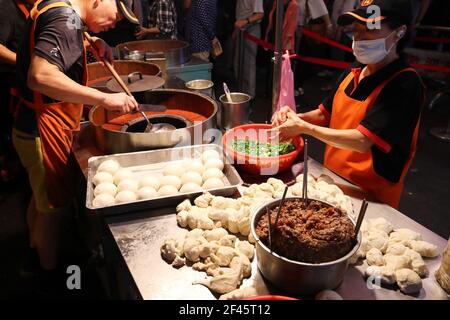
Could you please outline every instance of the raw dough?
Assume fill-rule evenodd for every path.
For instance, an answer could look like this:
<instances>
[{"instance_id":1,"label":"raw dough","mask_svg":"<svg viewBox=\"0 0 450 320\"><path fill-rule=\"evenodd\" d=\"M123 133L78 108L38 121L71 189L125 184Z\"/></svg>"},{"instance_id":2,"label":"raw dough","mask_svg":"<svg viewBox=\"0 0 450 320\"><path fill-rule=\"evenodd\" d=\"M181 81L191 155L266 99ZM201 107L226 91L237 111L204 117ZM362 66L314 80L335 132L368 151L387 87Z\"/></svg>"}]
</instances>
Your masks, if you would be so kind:
<instances>
[{"instance_id":1,"label":"raw dough","mask_svg":"<svg viewBox=\"0 0 450 320\"><path fill-rule=\"evenodd\" d=\"M217 228L209 231L205 231L204 233L204 237L209 241L218 241L228 234L228 232L223 228Z\"/></svg>"},{"instance_id":2,"label":"raw dough","mask_svg":"<svg viewBox=\"0 0 450 320\"><path fill-rule=\"evenodd\" d=\"M94 195L97 196L101 194L108 194L114 197L115 196L117 192L117 188L113 183L107 182L102 182L95 187L94 191Z\"/></svg>"},{"instance_id":3,"label":"raw dough","mask_svg":"<svg viewBox=\"0 0 450 320\"><path fill-rule=\"evenodd\" d=\"M192 160L194 161L189 161L186 166L186 169L189 171L194 171L202 175L205 170L205 168L200 160Z\"/></svg>"},{"instance_id":4,"label":"raw dough","mask_svg":"<svg viewBox=\"0 0 450 320\"><path fill-rule=\"evenodd\" d=\"M181 180L182 184L193 183L198 184L196 185L201 186L203 181L202 178L202 177L198 172L192 171L187 171L189 172L185 172L181 177Z\"/></svg>"},{"instance_id":5,"label":"raw dough","mask_svg":"<svg viewBox=\"0 0 450 320\"><path fill-rule=\"evenodd\" d=\"M378 249L377 248L373 248L369 250L366 255L366 258L368 265L381 266L383 266L385 263L382 252Z\"/></svg>"},{"instance_id":6,"label":"raw dough","mask_svg":"<svg viewBox=\"0 0 450 320\"><path fill-rule=\"evenodd\" d=\"M174 175L166 175L168 176L164 176L161 180L161 189L166 186L170 186L168 185L175 187L177 190L177 192L180 188L182 183L179 177Z\"/></svg>"},{"instance_id":7,"label":"raw dough","mask_svg":"<svg viewBox=\"0 0 450 320\"><path fill-rule=\"evenodd\" d=\"M177 194L178 192L177 188L171 185L165 185L161 187L160 188L158 191L158 196L163 197L167 196L171 196Z\"/></svg>"},{"instance_id":8,"label":"raw dough","mask_svg":"<svg viewBox=\"0 0 450 320\"><path fill-rule=\"evenodd\" d=\"M422 281L417 273L412 270L404 268L405 269L400 269L395 272L397 283L401 291L406 294L414 294L419 292L422 288Z\"/></svg>"},{"instance_id":9,"label":"raw dough","mask_svg":"<svg viewBox=\"0 0 450 320\"><path fill-rule=\"evenodd\" d=\"M112 174L108 172L105 172L102 171L98 172L94 175L93 180L94 185L98 185L105 182L113 183L114 180Z\"/></svg>"},{"instance_id":10,"label":"raw dough","mask_svg":"<svg viewBox=\"0 0 450 320\"><path fill-rule=\"evenodd\" d=\"M116 195L115 200L116 203L123 203L132 202L137 200L137 198L136 194L132 191L128 190L123 190L125 191L121 191Z\"/></svg>"},{"instance_id":11,"label":"raw dough","mask_svg":"<svg viewBox=\"0 0 450 320\"><path fill-rule=\"evenodd\" d=\"M138 181L133 179L122 179L118 185L118 192L123 191L128 191L137 192L138 188Z\"/></svg>"},{"instance_id":12,"label":"raw dough","mask_svg":"<svg viewBox=\"0 0 450 320\"><path fill-rule=\"evenodd\" d=\"M100 194L94 198L93 202L93 206L96 207L104 207L114 205L115 201L115 199L112 195L108 194Z\"/></svg>"},{"instance_id":13,"label":"raw dough","mask_svg":"<svg viewBox=\"0 0 450 320\"><path fill-rule=\"evenodd\" d=\"M222 171L224 167L224 164L222 160L218 158L211 158L206 161L204 166L206 169L215 168L216 168Z\"/></svg>"},{"instance_id":14,"label":"raw dough","mask_svg":"<svg viewBox=\"0 0 450 320\"><path fill-rule=\"evenodd\" d=\"M120 167L119 163L115 160L105 160L107 161L103 161L99 166L97 170L98 172L101 171L108 172L113 175L120 169Z\"/></svg>"},{"instance_id":15,"label":"raw dough","mask_svg":"<svg viewBox=\"0 0 450 320\"><path fill-rule=\"evenodd\" d=\"M155 198L158 194L158 193L154 188L149 186L145 186L140 188L137 193L139 199L148 199Z\"/></svg>"},{"instance_id":16,"label":"raw dough","mask_svg":"<svg viewBox=\"0 0 450 320\"><path fill-rule=\"evenodd\" d=\"M199 192L203 191L202 187L195 183L189 182L185 184L180 188L180 193L186 193Z\"/></svg>"},{"instance_id":17,"label":"raw dough","mask_svg":"<svg viewBox=\"0 0 450 320\"><path fill-rule=\"evenodd\" d=\"M250 259L248 260L252 260L254 256L254 246L247 241L245 240L243 241L239 241L237 242L235 247L238 251L239 252L245 255Z\"/></svg>"},{"instance_id":18,"label":"raw dough","mask_svg":"<svg viewBox=\"0 0 450 320\"><path fill-rule=\"evenodd\" d=\"M209 168L211 169L206 169L202 176L203 181L207 181L209 179L214 178L218 178L220 179L225 176L224 175L222 171L216 168Z\"/></svg>"},{"instance_id":19,"label":"raw dough","mask_svg":"<svg viewBox=\"0 0 450 320\"><path fill-rule=\"evenodd\" d=\"M189 199L185 199L184 201L177 205L176 210L178 212L185 210L185 211L189 211L192 207L192 205Z\"/></svg>"},{"instance_id":20,"label":"raw dough","mask_svg":"<svg viewBox=\"0 0 450 320\"><path fill-rule=\"evenodd\" d=\"M214 197L213 195L212 195L208 192L207 192L202 195L198 197L194 200L194 204L198 207L203 208L207 208Z\"/></svg>"},{"instance_id":21,"label":"raw dough","mask_svg":"<svg viewBox=\"0 0 450 320\"><path fill-rule=\"evenodd\" d=\"M224 183L221 179L217 178L210 178L203 183L202 188L206 190L209 189L215 189L224 187Z\"/></svg>"},{"instance_id":22,"label":"raw dough","mask_svg":"<svg viewBox=\"0 0 450 320\"><path fill-rule=\"evenodd\" d=\"M161 184L160 179L156 177L152 176L144 176L139 182L140 187L151 187L155 189L156 191L160 188Z\"/></svg>"},{"instance_id":23,"label":"raw dough","mask_svg":"<svg viewBox=\"0 0 450 320\"><path fill-rule=\"evenodd\" d=\"M210 149L203 152L202 155L201 160L202 158L203 163L205 163L210 159L214 158L219 159L221 159L221 155L215 150Z\"/></svg>"},{"instance_id":24,"label":"raw dough","mask_svg":"<svg viewBox=\"0 0 450 320\"><path fill-rule=\"evenodd\" d=\"M164 177L165 176L174 176L181 177L185 172L186 171L184 167L180 164L167 164L163 170Z\"/></svg>"},{"instance_id":25,"label":"raw dough","mask_svg":"<svg viewBox=\"0 0 450 320\"><path fill-rule=\"evenodd\" d=\"M132 171L129 170L129 169L121 168L123 169L119 169L114 175L114 183L118 186L120 182L125 179L132 179L133 175Z\"/></svg>"},{"instance_id":26,"label":"raw dough","mask_svg":"<svg viewBox=\"0 0 450 320\"><path fill-rule=\"evenodd\" d=\"M410 243L410 248L415 251L419 253L422 257L433 258L437 256L439 254L436 245L420 240L411 240Z\"/></svg>"}]
</instances>

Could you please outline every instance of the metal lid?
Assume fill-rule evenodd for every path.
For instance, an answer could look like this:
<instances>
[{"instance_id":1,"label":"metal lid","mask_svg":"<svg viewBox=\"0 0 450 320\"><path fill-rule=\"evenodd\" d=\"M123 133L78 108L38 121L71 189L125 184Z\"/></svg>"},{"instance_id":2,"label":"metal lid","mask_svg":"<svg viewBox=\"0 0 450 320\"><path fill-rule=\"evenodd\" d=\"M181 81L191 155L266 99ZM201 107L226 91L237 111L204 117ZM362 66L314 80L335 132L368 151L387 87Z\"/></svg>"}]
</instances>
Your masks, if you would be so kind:
<instances>
[{"instance_id":1,"label":"metal lid","mask_svg":"<svg viewBox=\"0 0 450 320\"><path fill-rule=\"evenodd\" d=\"M131 92L141 92L163 87L162 86L166 83L163 78L155 76L143 75L139 72L134 72L126 76L120 76L125 83L127 85ZM123 91L121 87L114 78L107 82L107 87L110 91L117 92L121 92Z\"/></svg>"}]
</instances>

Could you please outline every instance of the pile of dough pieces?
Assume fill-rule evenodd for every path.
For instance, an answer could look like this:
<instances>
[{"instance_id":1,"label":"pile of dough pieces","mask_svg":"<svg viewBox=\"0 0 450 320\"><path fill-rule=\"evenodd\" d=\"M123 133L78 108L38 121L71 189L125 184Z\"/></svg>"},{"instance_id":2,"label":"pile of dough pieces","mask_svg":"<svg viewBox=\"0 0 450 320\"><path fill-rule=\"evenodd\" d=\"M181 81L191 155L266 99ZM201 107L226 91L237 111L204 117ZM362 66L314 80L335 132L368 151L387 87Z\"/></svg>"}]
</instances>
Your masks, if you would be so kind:
<instances>
[{"instance_id":1,"label":"pile of dough pieces","mask_svg":"<svg viewBox=\"0 0 450 320\"><path fill-rule=\"evenodd\" d=\"M226 198L221 196L215 196L207 192L196 198L193 205L188 198L177 206L177 222L180 227L191 229L183 241L178 243L175 239L169 239L165 241L161 249L162 258L178 269L186 263L186 259L192 262L195 270L204 271L213 278L195 282L195 283L204 284L213 291L224 295L223 299L235 298L243 294L247 295L254 293L254 289L238 288L243 278L249 277L251 273L250 261L252 260L254 249L253 244L255 240L250 232L251 217L257 208L273 199L281 197L286 185L280 180L271 177L265 183L252 185L244 191L243 196L237 199ZM330 185L324 181L311 177L308 182L312 191L321 194L321 199L343 194L340 188L324 187ZM296 185L288 189L289 195L298 195L298 186L303 182L303 177L299 176ZM240 241L234 234L246 237L248 241ZM312 187L318 184L319 188Z\"/></svg>"},{"instance_id":2,"label":"pile of dough pieces","mask_svg":"<svg viewBox=\"0 0 450 320\"><path fill-rule=\"evenodd\" d=\"M326 202L334 206L339 207L344 211L350 216L354 219L353 206L352 201L350 197L345 195L339 187L335 185L333 180L329 176L325 175L320 176L316 179L310 174L308 174L307 186L307 194L308 198L319 200ZM290 188L293 195L298 196L303 196L303 182L304 176L302 174L296 177L296 183Z\"/></svg>"},{"instance_id":3,"label":"pile of dough pieces","mask_svg":"<svg viewBox=\"0 0 450 320\"><path fill-rule=\"evenodd\" d=\"M137 175L127 168L121 168L118 162L114 160L107 160L101 163L93 179L95 187L93 205L95 207L103 207L112 205L160 197L171 196L181 193L202 192L200 191L224 187L224 175L223 171L224 165L221 156L217 151L211 149L203 152L200 159L191 159L181 163L174 163L166 165L163 170L162 176L151 175L147 175L137 178Z\"/></svg>"},{"instance_id":4,"label":"pile of dough pieces","mask_svg":"<svg viewBox=\"0 0 450 320\"><path fill-rule=\"evenodd\" d=\"M417 294L422 288L422 282L421 278L427 277L429 273L423 258L433 258L438 255L437 246L422 240L422 236L418 233L408 229L394 229L391 223L383 218L377 218L364 221L361 227L362 235L362 244L349 263L355 263L360 259L366 259L367 264L369 265L365 272L365 277L378 277L382 284L387 285L392 285L396 283L402 292L406 294Z\"/></svg>"},{"instance_id":5,"label":"pile of dough pieces","mask_svg":"<svg viewBox=\"0 0 450 320\"><path fill-rule=\"evenodd\" d=\"M229 293L238 288L244 278L250 277L251 273L251 261L254 255L254 246L245 240L241 241L235 235L231 235L223 228L218 228L211 230L204 230L196 228L192 230L185 236L184 240L180 242L175 239L166 239L161 248L161 254L164 260L176 268L182 267L188 259L192 264L192 268L198 271L204 271L210 278L195 281L193 284L200 284L204 285L214 292L221 294Z\"/></svg>"}]
</instances>

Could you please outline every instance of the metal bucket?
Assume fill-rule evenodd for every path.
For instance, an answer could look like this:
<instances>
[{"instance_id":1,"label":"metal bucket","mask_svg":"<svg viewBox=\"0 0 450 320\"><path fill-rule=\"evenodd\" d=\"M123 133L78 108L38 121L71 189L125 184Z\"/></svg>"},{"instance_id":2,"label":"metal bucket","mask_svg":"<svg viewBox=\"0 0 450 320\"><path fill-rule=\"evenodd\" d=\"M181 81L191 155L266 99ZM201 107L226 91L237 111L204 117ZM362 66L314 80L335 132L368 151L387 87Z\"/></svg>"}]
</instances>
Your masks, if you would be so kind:
<instances>
[{"instance_id":1,"label":"metal bucket","mask_svg":"<svg viewBox=\"0 0 450 320\"><path fill-rule=\"evenodd\" d=\"M233 102L229 102L225 94L219 97L221 104L219 115L219 125L222 130L227 130L240 125L249 123L250 104L251 96L244 93L231 93L231 98Z\"/></svg>"},{"instance_id":2,"label":"metal bucket","mask_svg":"<svg viewBox=\"0 0 450 320\"><path fill-rule=\"evenodd\" d=\"M357 236L357 242L353 249L340 259L328 262L315 264L309 263L305 263L288 259L273 252L261 241L256 233L256 226L262 215L266 213L266 206L270 209L277 207L281 199L277 199L259 208L253 217L251 225L251 231L256 241L256 254L258 267L264 277L278 288L291 293L303 295L311 295L326 289L334 289L339 286L342 282L349 265L349 260L359 248L361 241L361 230ZM301 197L286 197L286 200L293 199L301 199ZM327 205L332 206L322 201L312 199L312 200L321 202Z\"/></svg>"},{"instance_id":3,"label":"metal bucket","mask_svg":"<svg viewBox=\"0 0 450 320\"><path fill-rule=\"evenodd\" d=\"M185 84L187 89L195 91L206 95L212 98L214 98L214 94L213 90L214 84L212 81L208 80L198 79L199 80L194 80L190 81Z\"/></svg>"}]
</instances>

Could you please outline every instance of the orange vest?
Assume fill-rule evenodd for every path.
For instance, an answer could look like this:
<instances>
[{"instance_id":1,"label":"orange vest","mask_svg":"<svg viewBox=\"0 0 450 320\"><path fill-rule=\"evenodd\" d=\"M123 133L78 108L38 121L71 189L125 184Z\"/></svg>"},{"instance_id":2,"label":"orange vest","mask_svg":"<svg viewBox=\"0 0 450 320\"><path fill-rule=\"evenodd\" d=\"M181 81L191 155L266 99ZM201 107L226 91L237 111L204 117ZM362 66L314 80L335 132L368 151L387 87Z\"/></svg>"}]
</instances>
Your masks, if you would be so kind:
<instances>
[{"instance_id":1,"label":"orange vest","mask_svg":"<svg viewBox=\"0 0 450 320\"><path fill-rule=\"evenodd\" d=\"M41 93L33 90L34 103L20 99L26 106L34 110L37 118L37 124L41 141L44 167L45 167L45 184L49 203L51 208L57 208L65 206L72 200L75 190L75 183L74 185L75 174L73 169L70 165L70 157L74 131L79 131L79 126L82 114L83 105L65 102L45 104ZM32 55L35 45L35 34L36 22L39 16L50 9L58 7L70 7L66 2L57 2L47 5L38 11L38 6L41 1L38 1L32 10L30 15L33 22L32 30L30 34L30 56ZM86 85L87 79L86 56L84 51L84 69L82 85Z\"/></svg>"},{"instance_id":2,"label":"orange vest","mask_svg":"<svg viewBox=\"0 0 450 320\"><path fill-rule=\"evenodd\" d=\"M403 169L399 182L395 183L387 180L376 173L373 167L372 151L370 150L364 153L326 146L324 164L328 168L337 174L357 185L380 201L388 204L395 208L398 207L403 188L404 178L415 154L420 118L416 125L411 144L410 153L406 164ZM375 102L378 96L385 86L400 73L412 71L415 72L413 68L407 68L398 72L378 86L365 101L361 101L353 99L346 94L345 90L350 83L355 78L351 71L340 85L335 95L332 108L332 112L329 127L335 129L356 129L364 118L367 112Z\"/></svg>"}]
</instances>

